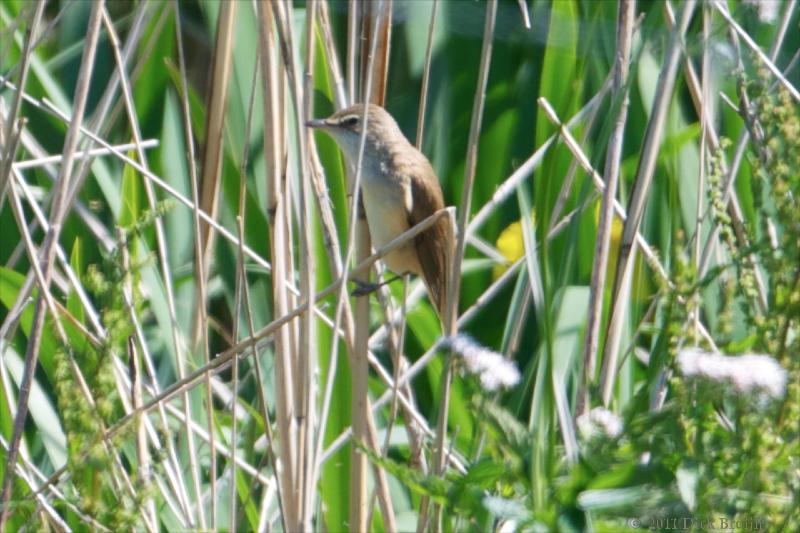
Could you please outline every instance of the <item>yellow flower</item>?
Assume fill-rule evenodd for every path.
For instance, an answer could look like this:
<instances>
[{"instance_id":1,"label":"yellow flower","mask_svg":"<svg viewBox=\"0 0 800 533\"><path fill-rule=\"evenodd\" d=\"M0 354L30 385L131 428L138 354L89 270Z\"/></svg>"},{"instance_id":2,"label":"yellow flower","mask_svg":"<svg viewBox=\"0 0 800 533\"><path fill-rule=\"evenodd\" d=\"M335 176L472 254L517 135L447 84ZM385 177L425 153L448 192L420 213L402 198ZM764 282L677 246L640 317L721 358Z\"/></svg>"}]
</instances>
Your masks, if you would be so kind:
<instances>
[{"instance_id":1,"label":"yellow flower","mask_svg":"<svg viewBox=\"0 0 800 533\"><path fill-rule=\"evenodd\" d=\"M611 277L615 274L616 266L623 229L623 223L619 217L615 215L612 218L611 236L609 252L609 259L607 267L607 277ZM599 227L601 202L599 200L595 203L594 216L596 225Z\"/></svg>"},{"instance_id":2,"label":"yellow flower","mask_svg":"<svg viewBox=\"0 0 800 533\"><path fill-rule=\"evenodd\" d=\"M507 226L500 234L496 242L496 246L498 250L508 262L508 264L495 264L493 268L493 279L499 278L507 269L509 264L513 263L519 259L524 255L524 248L523 233L521 221L516 221Z\"/></svg>"}]
</instances>

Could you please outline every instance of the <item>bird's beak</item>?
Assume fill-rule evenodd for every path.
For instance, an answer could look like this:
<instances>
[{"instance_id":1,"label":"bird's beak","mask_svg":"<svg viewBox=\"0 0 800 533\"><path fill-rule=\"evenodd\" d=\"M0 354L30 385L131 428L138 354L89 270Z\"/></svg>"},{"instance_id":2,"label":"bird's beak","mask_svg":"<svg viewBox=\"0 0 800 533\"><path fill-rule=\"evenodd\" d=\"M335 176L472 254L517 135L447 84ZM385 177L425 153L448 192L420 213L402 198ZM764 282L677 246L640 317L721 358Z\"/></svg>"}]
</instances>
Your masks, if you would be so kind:
<instances>
[{"instance_id":1,"label":"bird's beak","mask_svg":"<svg viewBox=\"0 0 800 533\"><path fill-rule=\"evenodd\" d=\"M328 125L325 119L313 119L315 120L310 120L305 123L306 126L312 128L324 128L328 126Z\"/></svg>"}]
</instances>

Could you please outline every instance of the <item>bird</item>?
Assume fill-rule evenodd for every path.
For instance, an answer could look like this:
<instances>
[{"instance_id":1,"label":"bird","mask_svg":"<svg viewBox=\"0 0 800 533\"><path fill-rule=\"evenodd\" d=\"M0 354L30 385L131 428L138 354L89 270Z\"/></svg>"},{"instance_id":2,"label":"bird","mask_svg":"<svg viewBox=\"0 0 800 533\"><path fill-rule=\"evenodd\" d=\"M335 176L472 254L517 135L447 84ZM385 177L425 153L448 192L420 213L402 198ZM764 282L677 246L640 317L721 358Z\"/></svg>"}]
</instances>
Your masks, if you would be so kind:
<instances>
[{"instance_id":1,"label":"bird","mask_svg":"<svg viewBox=\"0 0 800 533\"><path fill-rule=\"evenodd\" d=\"M366 135L361 170L361 195L373 248L379 249L412 227L445 207L442 190L436 173L427 157L409 142L392 116L379 105L358 103L336 112L327 118L307 121L306 126L326 132L333 138L342 152L351 173L357 166L366 109ZM452 225L449 217L445 216L438 219L433 225L382 258L388 269L398 275L414 274L421 277L440 320L444 317L447 298L447 281L454 244Z\"/></svg>"}]
</instances>

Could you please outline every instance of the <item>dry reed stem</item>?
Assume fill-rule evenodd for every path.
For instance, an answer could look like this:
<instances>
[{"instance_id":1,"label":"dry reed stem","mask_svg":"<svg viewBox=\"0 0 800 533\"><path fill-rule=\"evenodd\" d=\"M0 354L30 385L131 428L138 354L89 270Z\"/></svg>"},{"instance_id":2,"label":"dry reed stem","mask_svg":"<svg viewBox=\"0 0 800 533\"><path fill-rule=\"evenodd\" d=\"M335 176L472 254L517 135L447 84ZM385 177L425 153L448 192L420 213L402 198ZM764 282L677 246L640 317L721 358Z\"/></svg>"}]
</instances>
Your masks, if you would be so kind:
<instances>
[{"instance_id":1,"label":"dry reed stem","mask_svg":"<svg viewBox=\"0 0 800 533\"><path fill-rule=\"evenodd\" d=\"M212 49L211 66L205 122L205 142L202 155L201 174L200 209L216 220L218 210L224 140L224 130L227 111L227 101L233 64L232 57L235 37L234 28L237 2L220 2L214 45ZM201 236L200 247L203 273L209 272L213 242L213 233L207 225L201 224ZM205 324L196 324L205 328Z\"/></svg>"},{"instance_id":2,"label":"dry reed stem","mask_svg":"<svg viewBox=\"0 0 800 533\"><path fill-rule=\"evenodd\" d=\"M37 300L25 361L25 370L19 386L18 408L14 421L12 437L7 455L6 470L0 500L0 531L4 530L9 514L9 501L11 494L17 456L28 411L28 404L33 377L37 365L40 345L45 316L44 293L48 293L52 275L56 244L60 233L61 224L68 210L68 206L65 202L74 162L73 155L76 150L80 128L84 113L92 74L100 27L102 2L92 6L83 53L83 57L77 80L75 94L75 108L64 144L64 160L56 187L51 213L51 231L47 234L41 257L44 261L44 275Z\"/></svg>"},{"instance_id":3,"label":"dry reed stem","mask_svg":"<svg viewBox=\"0 0 800 533\"><path fill-rule=\"evenodd\" d=\"M81 172L86 166L86 161L84 161L84 164L78 172L71 188L73 193L77 190L79 182L82 178L81 177ZM83 295L81 285L73 280L73 284L76 288L83 304L85 308L86 306L86 302L85 295ZM43 216L38 213L36 208L34 206L34 211L37 215L37 220L34 221L34 223L38 222L46 227L48 226L45 221ZM98 329L97 325L98 323L94 317L96 317L96 313L95 313L90 306L86 309L89 309L88 313L91 319L96 321L94 322L96 329L102 330L101 325ZM143 18L138 16L136 22L132 31L129 35L129 41L131 40L136 32L137 27L141 25L137 23ZM63 251L58 247L57 252L59 259L62 264L66 264L65 261ZM174 449L172 449L171 442L168 442L168 446L170 449L170 456L172 461L175 461ZM66 269L68 275L74 278L74 274L72 273L71 268L67 266ZM61 116L64 115L56 111L55 114L60 118L64 119L69 120L68 118ZM7 320L4 324L4 328L9 325ZM23 288L21 292L25 292L30 289ZM20 182L23 186L24 191L24 182L19 178ZM107 91L106 95L104 95L104 101L106 96L111 93ZM24 98L30 99L26 94ZM118 380L120 375L118 372L117 376ZM100 110L98 110L98 114L100 114ZM85 128L81 127L82 131ZM143 347L144 349L144 343L142 343ZM144 354L146 357L146 350ZM102 106L102 100L101 102L101 108ZM72 195L71 198L75 198ZM77 207L80 207L79 203ZM90 223L90 229L92 226ZM167 285L167 286L169 290L169 285ZM127 47L129 50L130 46ZM36 105L39 106L38 102ZM130 45L130 42L127 44Z\"/></svg>"},{"instance_id":4,"label":"dry reed stem","mask_svg":"<svg viewBox=\"0 0 800 533\"><path fill-rule=\"evenodd\" d=\"M420 101L418 113L415 145L418 150L422 149L428 93L428 89L432 59L434 32L439 5L439 0L433 0L431 7L431 14L428 31L427 42L420 92Z\"/></svg>"},{"instance_id":5,"label":"dry reed stem","mask_svg":"<svg viewBox=\"0 0 800 533\"><path fill-rule=\"evenodd\" d=\"M667 110L672 96L672 90L675 84L678 64L681 56L682 42L696 4L696 0L687 0L683 7L679 25L673 30L665 56L665 60L657 84L658 88L646 130L628 212L628 218L624 224L609 322L601 375L600 386L604 405L609 406L613 386L616 380L616 365L624 320L628 304L628 296L636 251L636 238L650 187L663 133Z\"/></svg>"},{"instance_id":6,"label":"dry reed stem","mask_svg":"<svg viewBox=\"0 0 800 533\"><path fill-rule=\"evenodd\" d=\"M299 341L297 355L292 358L298 362L293 370L295 398L294 398L298 448L296 458L295 489L300 497L297 518L301 528L310 528L314 495L312 489L316 473L313 457L315 452L313 428L316 423L315 402L316 382L313 378L316 362L312 355L318 351L313 345L315 324L310 313L301 314ZM300 160L303 166L299 184L299 208L298 217L306 228L312 227L312 189L316 190L310 167L309 146L310 133L304 127L304 118L310 114L311 102L311 77L307 70L302 86L292 54L294 48L292 30L288 14L283 11L283 6L275 4L275 10L282 53L289 81L289 87L294 103ZM307 302L312 296L316 268L312 250L310 231L301 231L300 277L302 299ZM317 3L312 1L311 14L306 16L306 65L313 64L313 40Z\"/></svg>"},{"instance_id":7,"label":"dry reed stem","mask_svg":"<svg viewBox=\"0 0 800 533\"><path fill-rule=\"evenodd\" d=\"M195 191L196 182L192 181L192 194L196 205L213 219L217 218L222 168L222 157L224 141L224 129L227 112L227 98L231 77L235 19L237 2L221 2L219 6L216 34L211 61L212 70L206 116L205 139L202 156L200 191ZM200 223L196 207L194 222L196 226L195 236L196 242L195 279L199 304L195 308L194 331L192 337L192 347L196 348L201 341L205 364L210 359L208 333L206 276L210 270L214 236L212 228ZM206 416L210 441L210 479L211 529L218 529L217 469L213 406L210 379L205 386Z\"/></svg>"},{"instance_id":8,"label":"dry reed stem","mask_svg":"<svg viewBox=\"0 0 800 533\"><path fill-rule=\"evenodd\" d=\"M561 216L562 212L570 197L570 193L579 164L577 160L573 159L570 164L553 207L548 224L548 228L554 227L558 222ZM588 115L582 129L581 145L585 145L588 141L593 133L593 128L600 111L600 106L593 108Z\"/></svg>"},{"instance_id":9,"label":"dry reed stem","mask_svg":"<svg viewBox=\"0 0 800 533\"><path fill-rule=\"evenodd\" d=\"M726 6L717 0L710 3L722 16L733 30L740 36L745 43L756 55L763 63L765 67L769 70L780 84L784 87L794 100L800 103L800 91L795 87L788 80L774 63L771 58L766 55L752 38L731 16Z\"/></svg>"},{"instance_id":10,"label":"dry reed stem","mask_svg":"<svg viewBox=\"0 0 800 533\"><path fill-rule=\"evenodd\" d=\"M284 192L286 187L283 163L285 155L284 93L285 73L275 45L275 11L269 2L261 2L257 4L260 26L259 37L262 71L264 122L265 126L264 149L267 166L267 209L270 232L270 249L273 267L273 306L276 316L285 316L289 308L290 296L287 292L286 282L291 271L291 260L289 256L289 244L287 202ZM290 530L295 527L298 514L295 490L295 439L290 412L293 395L291 366L292 350L291 325L275 331L274 345L276 382L276 395L275 404L280 460L273 465L279 480L282 499L282 516L284 528ZM251 343L256 341L251 331Z\"/></svg>"},{"instance_id":11,"label":"dry reed stem","mask_svg":"<svg viewBox=\"0 0 800 533\"><path fill-rule=\"evenodd\" d=\"M66 345L68 341L66 333L59 317L58 307L55 299L46 284L47 271L42 271L31 235L25 223L21 203L15 189L15 185L12 181L10 189L12 200L12 210L26 248L34 275L37 282L42 289L42 293L37 302L44 302L44 306L51 316L54 324L56 333L61 342ZM133 489L128 476L117 455L112 452L113 448L107 438L103 439L101 443L106 454L114 460L110 473L112 482L115 486L115 490L120 491L125 490L132 496ZM96 402L81 372L74 359L70 358L68 362L74 378L85 400L91 409L95 408ZM49 250L49 256L43 261L43 265L53 268L55 251L59 248L49 241L59 230L58 225L51 226L52 230L48 232L42 250ZM26 377L23 372L23 381L20 385L20 399L25 395L22 386ZM20 410L28 404L22 404L20 400L17 405ZM101 422L101 431L105 435L105 425ZM14 417L15 422L19 416L19 409ZM119 476L121 480L114 476Z\"/></svg>"},{"instance_id":12,"label":"dry reed stem","mask_svg":"<svg viewBox=\"0 0 800 533\"><path fill-rule=\"evenodd\" d=\"M474 98L465 164L465 176L461 199L460 213L456 230L456 244L448 282L448 295L447 310L444 322L444 328L447 335L452 336L456 334L460 283L461 279L460 274L466 243L466 231L470 213L473 187L477 162L478 146L487 86L498 1L490 0L487 4L477 88ZM453 376L452 356L446 356L443 371L441 391L433 467L433 472L437 475L443 474L445 465L450 388ZM437 531L441 530L442 507L437 505L434 509L433 528Z\"/></svg>"},{"instance_id":13,"label":"dry reed stem","mask_svg":"<svg viewBox=\"0 0 800 533\"><path fill-rule=\"evenodd\" d=\"M198 198L197 182L198 176L195 161L195 153L194 140L192 134L188 92L189 88L186 75L186 67L180 18L179 5L176 0L173 4L179 60L179 69L181 77L181 99L184 130L188 155L188 162L192 196L192 211L194 219L194 241L195 261L202 269L202 261L199 219L202 212L197 206ZM195 496L195 507L198 511L199 523L200 528L204 529L208 528L203 503L200 480L201 472L194 440L193 432L188 431L186 435L190 469ZM199 292L196 297L200 303L197 307L201 322L205 323L205 292L204 277L200 277ZM183 398L184 415L186 420L192 420L188 391L184 391ZM202 337L207 340L207 334ZM206 405L211 408L210 402ZM207 349L207 341L204 345ZM206 382L208 392L208 382Z\"/></svg>"},{"instance_id":14,"label":"dry reed stem","mask_svg":"<svg viewBox=\"0 0 800 533\"><path fill-rule=\"evenodd\" d=\"M257 58L253 71L245 135L245 139L242 158L239 165L239 199L236 218L237 234L240 243L245 240L242 222L246 212L245 203L247 193L246 176L253 110L256 85L258 77L258 62ZM233 315L229 342L234 343L241 338L240 327L242 312L243 284L247 284L247 278L244 266L244 256L239 252L241 248L237 247L237 251L234 282L234 294ZM236 405L239 391L239 376L238 357L234 356L232 367L231 390L231 449L235 455L238 442L238 430ZM237 491L232 489L229 493L229 525L230 531L236 531L237 515ZM237 476L235 463L229 465L230 475L230 487L236 487ZM258 359L257 355L254 360Z\"/></svg>"},{"instance_id":15,"label":"dry reed stem","mask_svg":"<svg viewBox=\"0 0 800 533\"><path fill-rule=\"evenodd\" d=\"M20 161L16 161L12 163L13 168L18 171L59 163L64 159L61 154L56 155L51 155ZM140 143L125 143L114 146L113 149L120 152L128 151L140 148L144 150L158 147L160 143L157 139L142 140ZM112 154L111 150L101 147L83 151L77 151L74 155L74 160L84 160L82 159Z\"/></svg>"},{"instance_id":16,"label":"dry reed stem","mask_svg":"<svg viewBox=\"0 0 800 533\"><path fill-rule=\"evenodd\" d=\"M99 346L101 339L105 340L107 334L99 319L98 315L67 259L65 254L61 247L57 247L56 251L60 266L66 273L74 290L80 301L88 318L99 338L96 338L79 322L63 309L59 303L55 302L62 316L70 320L73 326L77 328L95 347ZM150 360L143 332L133 310L133 304L130 295L125 294L125 304L134 325L136 336L142 351L142 356L148 370L149 377L153 383L157 384L152 364ZM20 184L28 202L37 220L45 231L49 231L49 224L31 195L24 182L18 174L15 181ZM181 508L184 517L188 515L188 505L183 504L186 499L182 490L183 484L182 480L177 480L175 475L171 475L170 480L182 504ZM116 369L117 384L121 391L129 390L129 385L125 381L125 376L117 365ZM159 405L159 411L162 421L162 431L168 436L171 432L167 424L163 406ZM177 472L180 477L180 471L177 467L177 458L174 453L174 448L170 447L168 441L168 449L169 459L174 465L173 472ZM160 442L153 436L154 432L145 418L155 448L160 449ZM128 410L132 409L122 394L123 406ZM181 516L180 512L175 511L177 516ZM120 362L115 358L115 364Z\"/></svg>"},{"instance_id":17,"label":"dry reed stem","mask_svg":"<svg viewBox=\"0 0 800 533\"><path fill-rule=\"evenodd\" d=\"M318 386L315 377L317 366L315 356L319 351L316 341L316 326L313 313L308 312L301 323L301 337L299 357L299 408L297 416L299 420L301 451L300 459L302 505L301 510L301 527L311 528L314 508L314 469L315 439L314 430L317 425L316 396ZM314 36L318 7L318 0L309 0L306 9L306 47L304 83L297 81L296 88L303 91L296 94L296 125L299 139L300 157L302 166L301 187L300 218L305 228L313 228L314 183L312 168L312 158L308 156L312 133L309 128L303 128L306 117L310 118L313 100L313 88L311 71L315 60ZM312 241L313 235L312 231L301 231L300 261L301 269L301 298L307 300L313 297L316 280L316 258Z\"/></svg>"},{"instance_id":18,"label":"dry reed stem","mask_svg":"<svg viewBox=\"0 0 800 533\"><path fill-rule=\"evenodd\" d=\"M134 336L129 336L126 344L130 378L131 382L129 389L131 406L134 410L142 405L142 381L141 362L136 347ZM149 485L152 481L151 463L147 441L146 425L143 420L147 417L139 416L133 422L136 434L135 443L137 465L142 481ZM148 496L145 500L143 508L141 509L143 521L148 532L157 531L157 521L155 504L152 496ZM133 290L130 276L126 276L124 291L131 295ZM130 257L125 249L123 255L123 261L128 263L123 267L130 271Z\"/></svg>"},{"instance_id":19,"label":"dry reed stem","mask_svg":"<svg viewBox=\"0 0 800 533\"><path fill-rule=\"evenodd\" d=\"M368 387L369 364L368 359L369 327L369 298L366 295L356 298L355 323L355 339L351 355L352 388L351 393L351 407L352 425L355 443L351 448L350 481L351 485L350 496L349 525L355 531L367 531L368 500L367 487L368 457L357 445L373 448L369 435L369 422L373 414L369 408ZM360 83L357 89L358 100L381 104L384 96L385 81L380 74L380 60L376 61L381 32L382 15L384 11L384 0L379 0L375 13L375 23L377 30L369 30L371 6L361 14L361 31L367 38L362 42L360 68ZM350 187L352 198L350 206L350 222L345 264L349 263L351 251L355 248L356 261L361 262L368 256L371 248L369 231L366 222L360 215L362 201L360 186L370 107L364 106L358 156L356 166L351 175ZM356 280L366 284L369 280L369 269L355 270ZM337 308L341 307L341 301L346 298L345 288L342 284L337 299ZM388 64L388 48L384 45L382 57L384 64ZM377 90L373 90L376 69L379 71ZM355 30L356 26L348 26L348 30ZM354 43L356 39L350 38L349 42ZM356 72L348 70L348 75Z\"/></svg>"},{"instance_id":20,"label":"dry reed stem","mask_svg":"<svg viewBox=\"0 0 800 533\"><path fill-rule=\"evenodd\" d=\"M733 187L737 173L749 140L749 133L747 128L742 128L734 150L734 155L729 169L724 158L721 159L721 166L725 175L723 201L729 206L728 211L733 220L741 211L736 209L738 205ZM787 6L770 50L769 57L774 61L783 44L790 22L797 5L796 0L792 0ZM714 223L704 245L698 267L698 277L701 278L705 276L714 249L719 243L719 225ZM685 67L687 75L687 82L696 108L700 107L697 97L698 91L697 77L691 62L687 61ZM706 139L710 144L709 151L716 152L718 148L717 136L711 124L710 137ZM667 4L669 21L674 19L669 4ZM763 281L755 285L759 291L763 291ZM757 280L761 279L760 272L756 270Z\"/></svg>"},{"instance_id":21,"label":"dry reed stem","mask_svg":"<svg viewBox=\"0 0 800 533\"><path fill-rule=\"evenodd\" d=\"M134 139L135 148L142 167L148 169L147 159L144 150L141 132L136 113L130 81L126 73L126 62L120 49L119 42L113 23L104 6L103 11L103 21L108 33L117 68L116 73L123 97L124 106ZM164 226L161 218L157 217L154 221L156 243L161 274L167 288L167 305L173 332L173 342L178 350L177 326L170 268ZM157 206L157 200L152 184L147 180L143 180L149 207L154 212ZM137 328L139 342L142 347L142 357L147 359L149 368L152 365L141 328ZM157 523L155 516L155 505L151 496L146 503L149 511L150 528L155 528ZM132 305L133 295L132 288L126 295L129 311L134 318L135 313ZM183 486L183 480L177 480L172 476L173 487ZM149 467L145 467L144 471L149 479ZM176 461L173 471L180 472ZM163 426L167 427L166 420L163 418ZM178 489L176 493L180 496L182 491ZM124 248L123 253L128 253Z\"/></svg>"},{"instance_id":22,"label":"dry reed stem","mask_svg":"<svg viewBox=\"0 0 800 533\"><path fill-rule=\"evenodd\" d=\"M267 444L267 456L273 467L272 473L275 481L276 494L282 525L286 528L286 515L284 511L283 500L281 489L281 481L278 474L278 457L275 451L272 427L266 400L263 389L264 382L254 336L255 328L253 319L249 287L246 281L243 250L240 244L238 252L240 275L244 281L242 289L248 328L248 340L250 340L257 385L257 392L260 410L264 425ZM243 238L243 221L240 221L240 234Z\"/></svg>"},{"instance_id":23,"label":"dry reed stem","mask_svg":"<svg viewBox=\"0 0 800 533\"><path fill-rule=\"evenodd\" d=\"M346 70L347 91L348 103L351 105L356 103L358 77L356 73L358 48L358 26L359 14L361 3L357 0L349 0L347 26L347 45L346 49L347 55Z\"/></svg>"},{"instance_id":24,"label":"dry reed stem","mask_svg":"<svg viewBox=\"0 0 800 533\"><path fill-rule=\"evenodd\" d=\"M385 106L389 61L391 46L392 14L392 0L383 0L373 4L367 4L368 8L362 17L362 31L368 35L363 42L362 53L366 51L369 43L369 55L361 57L362 73L366 68L366 80L362 76L361 85L364 91L359 100ZM355 355L359 358L359 366L364 368L359 372L359 381L364 381L359 385L357 394L363 397L368 440L364 444L376 454L380 454L380 446L370 404L368 384L369 360L369 310L368 297L362 297L363 309L363 314L356 317L356 329L357 347ZM380 505L384 527L391 533L398 531L387 477L385 471L377 465L372 465L375 483L374 492ZM371 249L370 234L365 219L359 218L357 253L361 258L368 257ZM366 526L371 527L371 508L366 508ZM361 211L361 201L352 205ZM368 281L368 271L364 270L366 281ZM372 6L376 8L372 17ZM363 157L363 143L360 156ZM366 109L364 123L366 128ZM357 342L363 342L363 346Z\"/></svg>"},{"instance_id":25,"label":"dry reed stem","mask_svg":"<svg viewBox=\"0 0 800 533\"><path fill-rule=\"evenodd\" d=\"M166 22L167 14L172 10L170 6L165 6L153 32L147 42L141 58L134 68L129 80L126 76L125 68L143 32L148 16L147 4L142 4L137 11L132 25L127 34L124 48L119 51L119 43L111 23L107 21L111 42L118 68L114 70L110 81L96 109L89 129L100 128L101 135L107 134L122 109L127 110L132 129L137 139L139 157L144 168L148 167L142 150L144 143L139 143L141 136L133 108L131 90L133 81L137 79L143 65L154 45L160 29ZM176 314L171 270L169 266L162 219L154 220L161 273L163 278L173 347L179 372L184 365L183 353L184 347L180 336ZM178 463L178 457L172 438L166 438L168 462L164 467L179 500L181 513L175 515L191 522L188 500L182 469ZM134 314L130 300L127 305L133 321L136 325L136 331L143 358L151 380L155 383L153 366L141 327ZM86 158L82 162L70 191L70 201L74 202L81 185L88 174L91 158ZM150 208L155 209L155 195L148 180L144 184ZM159 407L163 433L169 437L172 433L168 426L163 406ZM122 85L123 100L114 99L116 88ZM154 447L160 448L161 444L151 430ZM107 116L108 108L115 102L113 109ZM123 374L117 373L118 378Z\"/></svg>"},{"instance_id":26,"label":"dry reed stem","mask_svg":"<svg viewBox=\"0 0 800 533\"><path fill-rule=\"evenodd\" d=\"M734 163L729 171L726 159L721 156L720 165L723 173L727 174L724 197L738 243L744 249L751 247L744 226L744 216L736 194L733 190L733 181L741 159L746 141L749 137L747 129L743 127L734 157ZM684 62L686 81L695 109L699 116L705 116L705 98L693 64L688 56ZM707 120L704 124L704 134L701 138L701 156L707 151L711 153L719 153L719 137L713 123ZM698 272L701 277L705 273L713 246L718 244L719 226L714 222L711 232L701 253L698 265ZM755 301L757 312L763 313L767 306L766 287L760 269L754 269L758 297ZM668 25L673 28L675 22L675 17L671 5L667 1L666 6L666 13ZM777 40L773 43L772 56L776 55L785 33L780 31ZM754 262L756 256L750 255L747 260ZM699 225L695 237L699 239ZM700 186L699 191L704 190Z\"/></svg>"},{"instance_id":27,"label":"dry reed stem","mask_svg":"<svg viewBox=\"0 0 800 533\"><path fill-rule=\"evenodd\" d=\"M618 5L617 40L614 68L613 94L621 94L621 102L608 145L606 161L604 172L605 186L603 191L590 285L589 303L590 307L587 318L586 335L584 348L583 377L579 387L575 412L578 417L590 409L588 387L594 381L600 332L608 262L611 245L611 230L614 213L614 204L619 177L623 143L629 100L627 86L635 12L635 0L621 0Z\"/></svg>"},{"instance_id":28,"label":"dry reed stem","mask_svg":"<svg viewBox=\"0 0 800 533\"><path fill-rule=\"evenodd\" d=\"M18 138L19 134L14 135L14 129L22 105L22 96L26 83L33 51L33 39L44 12L45 2L38 2L31 11L31 19L27 26L22 53L18 63L20 71L17 86L21 89L15 93L7 116L3 116L0 110L0 125L4 127L0 134L0 146L4 146L0 168L0 211L4 203L8 182L10 178L10 167L14 159L17 143L9 142L13 138ZM20 124L19 128L21 133L22 128Z\"/></svg>"},{"instance_id":29,"label":"dry reed stem","mask_svg":"<svg viewBox=\"0 0 800 533\"><path fill-rule=\"evenodd\" d=\"M328 6L328 0L324 0L320 2L318 11L319 19L319 25L322 32L322 37L324 44L323 49L325 53L326 63L329 67L330 72L332 76L334 85L334 100L337 109L342 109L346 107L348 102L344 80L335 47L332 32Z\"/></svg>"}]
</instances>

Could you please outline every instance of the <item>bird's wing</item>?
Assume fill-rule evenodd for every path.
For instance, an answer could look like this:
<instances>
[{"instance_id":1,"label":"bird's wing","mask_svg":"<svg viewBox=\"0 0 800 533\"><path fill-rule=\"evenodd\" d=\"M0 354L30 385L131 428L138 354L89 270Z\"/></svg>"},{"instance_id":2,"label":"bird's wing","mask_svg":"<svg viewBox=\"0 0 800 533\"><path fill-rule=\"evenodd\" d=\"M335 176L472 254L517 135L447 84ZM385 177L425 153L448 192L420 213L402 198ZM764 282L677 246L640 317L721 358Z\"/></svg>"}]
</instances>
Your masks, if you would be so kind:
<instances>
[{"instance_id":1,"label":"bird's wing","mask_svg":"<svg viewBox=\"0 0 800 533\"><path fill-rule=\"evenodd\" d=\"M430 298L441 319L443 319L446 302L447 280L454 243L451 224L449 217L442 217L432 226L419 234L415 239L416 249L424 280L429 292ZM442 193L438 180L431 166L425 161L425 165L418 165L414 172L410 173L412 205L410 206L409 219L410 226L414 226L439 210L444 208ZM421 177L429 172L430 176Z\"/></svg>"}]
</instances>

